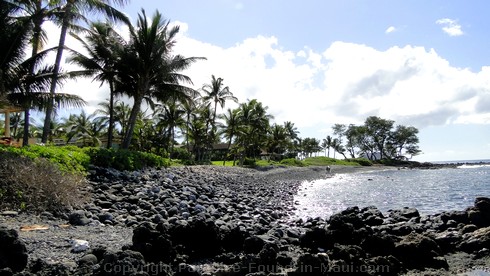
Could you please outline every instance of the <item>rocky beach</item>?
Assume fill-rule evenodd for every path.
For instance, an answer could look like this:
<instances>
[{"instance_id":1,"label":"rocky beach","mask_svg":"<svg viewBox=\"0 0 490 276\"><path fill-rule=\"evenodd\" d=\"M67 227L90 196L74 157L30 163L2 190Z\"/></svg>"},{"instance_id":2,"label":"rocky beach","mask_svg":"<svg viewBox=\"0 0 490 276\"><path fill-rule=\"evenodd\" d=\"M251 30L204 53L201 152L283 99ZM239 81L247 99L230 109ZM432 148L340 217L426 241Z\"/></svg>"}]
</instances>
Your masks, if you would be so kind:
<instances>
[{"instance_id":1,"label":"rocky beach","mask_svg":"<svg viewBox=\"0 0 490 276\"><path fill-rule=\"evenodd\" d=\"M408 208L381 213L376 207L351 207L328 218L292 219L291 214L295 207L293 199L303 181L327 177L324 167L306 167L302 168L280 167L255 169L208 166L193 166L126 172L93 167L88 177L88 202L79 208L55 214L49 213L34 214L12 211L0 212L0 275L333 275L337 274L376 275L453 275L488 271L490 267L490 198L476 198L474 206L464 210L447 212L431 215L420 215L416 209ZM386 167L357 167L333 166L332 173L347 173L365 170L391 169Z\"/></svg>"}]
</instances>

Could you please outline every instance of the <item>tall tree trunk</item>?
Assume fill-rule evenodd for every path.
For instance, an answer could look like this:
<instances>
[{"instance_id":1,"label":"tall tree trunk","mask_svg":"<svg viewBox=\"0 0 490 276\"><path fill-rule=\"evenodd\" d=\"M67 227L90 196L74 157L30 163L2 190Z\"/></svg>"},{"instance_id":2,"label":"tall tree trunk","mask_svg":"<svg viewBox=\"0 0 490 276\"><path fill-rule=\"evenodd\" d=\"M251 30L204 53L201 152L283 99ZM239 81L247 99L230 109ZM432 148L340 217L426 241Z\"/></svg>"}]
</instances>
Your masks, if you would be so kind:
<instances>
[{"instance_id":1,"label":"tall tree trunk","mask_svg":"<svg viewBox=\"0 0 490 276\"><path fill-rule=\"evenodd\" d=\"M23 141L22 146L28 146L29 136L29 132L30 116L30 112L29 108L26 108L24 112L24 122L23 137Z\"/></svg>"},{"instance_id":2,"label":"tall tree trunk","mask_svg":"<svg viewBox=\"0 0 490 276\"><path fill-rule=\"evenodd\" d=\"M112 80L110 81L109 82L110 90L109 109L109 121L108 134L107 147L108 149L112 148L113 139L114 119L114 85Z\"/></svg>"},{"instance_id":3,"label":"tall tree trunk","mask_svg":"<svg viewBox=\"0 0 490 276\"><path fill-rule=\"evenodd\" d=\"M45 118L41 143L47 143L50 130L50 126L53 114L54 108L54 97L56 90L59 74L61 63L66 37L67 32L70 24L71 14L71 10L73 6L73 0L69 0L64 9L65 14L63 16L62 26L58 46L57 53L54 66L54 70L51 84L50 89L50 96L52 97L48 103L46 110Z\"/></svg>"},{"instance_id":4,"label":"tall tree trunk","mask_svg":"<svg viewBox=\"0 0 490 276\"><path fill-rule=\"evenodd\" d=\"M122 144L122 148L124 149L128 149L131 143L131 141L136 123L138 114L140 112L142 101L142 97L138 96L134 98L134 105L131 111L127 129L125 134L123 143Z\"/></svg>"},{"instance_id":5,"label":"tall tree trunk","mask_svg":"<svg viewBox=\"0 0 490 276\"><path fill-rule=\"evenodd\" d=\"M37 55L40 46L42 27L41 28L44 18L38 16L34 22L31 57ZM30 122L30 106L25 106L24 117L23 139L22 146L28 146ZM36 10L42 10L42 0L38 0L36 3ZM30 76L34 75L34 65L32 65L29 72ZM30 89L26 92L31 92Z\"/></svg>"}]
</instances>

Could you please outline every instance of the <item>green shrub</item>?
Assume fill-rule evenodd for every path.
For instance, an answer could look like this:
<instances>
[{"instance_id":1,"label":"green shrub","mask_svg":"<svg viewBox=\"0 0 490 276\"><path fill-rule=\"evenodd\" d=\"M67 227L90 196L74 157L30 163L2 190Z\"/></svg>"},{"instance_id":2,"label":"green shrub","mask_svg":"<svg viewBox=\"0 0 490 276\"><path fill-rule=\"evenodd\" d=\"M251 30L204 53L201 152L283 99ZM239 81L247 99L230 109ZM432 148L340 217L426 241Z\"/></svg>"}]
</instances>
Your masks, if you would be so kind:
<instances>
[{"instance_id":1,"label":"green shrub","mask_svg":"<svg viewBox=\"0 0 490 276\"><path fill-rule=\"evenodd\" d=\"M46 159L40 158L36 160L23 156L13 152L0 151L0 208L4 208L37 211L58 211L70 207L79 205L85 202L87 198L83 191L87 184L85 179L82 174L62 171L54 164Z\"/></svg>"},{"instance_id":2,"label":"green shrub","mask_svg":"<svg viewBox=\"0 0 490 276\"><path fill-rule=\"evenodd\" d=\"M280 161L280 165L281 164L289 166L303 167L307 165L301 161L295 158L287 158L289 159L284 159Z\"/></svg>"},{"instance_id":3,"label":"green shrub","mask_svg":"<svg viewBox=\"0 0 490 276\"><path fill-rule=\"evenodd\" d=\"M256 166L256 160L252 158L246 158L243 160L243 164L240 164L244 166L249 166L253 167Z\"/></svg>"},{"instance_id":4,"label":"green shrub","mask_svg":"<svg viewBox=\"0 0 490 276\"><path fill-rule=\"evenodd\" d=\"M113 168L119 170L126 170L130 171L137 170L148 167L168 167L170 164L169 160L151 153L140 152L121 149L92 148L85 148L84 150L90 157L91 163L96 166Z\"/></svg>"},{"instance_id":5,"label":"green shrub","mask_svg":"<svg viewBox=\"0 0 490 276\"><path fill-rule=\"evenodd\" d=\"M170 156L171 159L190 160L192 160L192 153L190 152L186 149L182 147L175 147L171 153Z\"/></svg>"},{"instance_id":6,"label":"green shrub","mask_svg":"<svg viewBox=\"0 0 490 276\"><path fill-rule=\"evenodd\" d=\"M19 155L25 156L35 160L39 158L43 158L56 165L62 172L77 173L84 173L90 163L90 157L79 148L75 146L66 146L60 147L56 146L52 146L30 145L30 146L18 148L14 147L2 147L0 150L15 153Z\"/></svg>"},{"instance_id":7,"label":"green shrub","mask_svg":"<svg viewBox=\"0 0 490 276\"><path fill-rule=\"evenodd\" d=\"M365 158L354 158L352 159L347 159L351 162L355 162L362 166L372 166L373 164L369 159Z\"/></svg>"}]
</instances>

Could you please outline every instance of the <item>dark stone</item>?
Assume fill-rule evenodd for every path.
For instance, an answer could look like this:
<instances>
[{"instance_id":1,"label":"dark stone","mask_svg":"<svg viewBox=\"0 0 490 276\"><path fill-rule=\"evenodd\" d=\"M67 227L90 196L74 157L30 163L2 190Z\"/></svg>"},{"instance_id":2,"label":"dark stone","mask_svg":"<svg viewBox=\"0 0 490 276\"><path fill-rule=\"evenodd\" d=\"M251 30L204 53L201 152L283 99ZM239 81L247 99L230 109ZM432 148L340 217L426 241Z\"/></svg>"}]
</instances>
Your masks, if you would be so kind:
<instances>
[{"instance_id":1,"label":"dark stone","mask_svg":"<svg viewBox=\"0 0 490 276\"><path fill-rule=\"evenodd\" d=\"M18 234L15 230L11 229L7 229L4 227L0 227L0 269L6 268L10 268L14 272L22 271L27 265L28 259L28 255L24 243L18 238Z\"/></svg>"},{"instance_id":2,"label":"dark stone","mask_svg":"<svg viewBox=\"0 0 490 276\"><path fill-rule=\"evenodd\" d=\"M490 227L484 227L486 228L481 228L477 230L463 235L463 239L459 245L458 244L458 249L470 253L475 253L485 248L490 248Z\"/></svg>"},{"instance_id":3,"label":"dark stone","mask_svg":"<svg viewBox=\"0 0 490 276\"><path fill-rule=\"evenodd\" d=\"M73 225L79 226L83 226L88 224L92 221L91 220L87 218L85 211L81 210L79 210L72 212L69 216L69 223Z\"/></svg>"},{"instance_id":4,"label":"dark stone","mask_svg":"<svg viewBox=\"0 0 490 276\"><path fill-rule=\"evenodd\" d=\"M330 264L330 260L327 254L323 253L315 254L311 254L307 253L302 255L298 259L297 264L295 272L287 275L328 275L328 269Z\"/></svg>"},{"instance_id":5,"label":"dark stone","mask_svg":"<svg viewBox=\"0 0 490 276\"><path fill-rule=\"evenodd\" d=\"M243 230L238 226L233 227L235 228L224 230L222 232L222 236L223 246L226 250L235 251L239 251L243 248L244 242L247 237L249 237L249 233L244 230Z\"/></svg>"},{"instance_id":6,"label":"dark stone","mask_svg":"<svg viewBox=\"0 0 490 276\"><path fill-rule=\"evenodd\" d=\"M304 234L300 236L300 247L307 248L315 252L319 250L317 248L328 249L333 247L333 241L330 234L326 229L319 227L315 227L306 231Z\"/></svg>"},{"instance_id":7,"label":"dark stone","mask_svg":"<svg viewBox=\"0 0 490 276\"><path fill-rule=\"evenodd\" d=\"M490 214L490 198L484 197L477 197L475 200L475 205L474 203L475 208L484 213Z\"/></svg>"},{"instance_id":8,"label":"dark stone","mask_svg":"<svg viewBox=\"0 0 490 276\"><path fill-rule=\"evenodd\" d=\"M413 208L406 207L397 210L393 210L389 211L389 217L398 222L404 221L408 221L413 218L420 218L420 215L417 209Z\"/></svg>"},{"instance_id":9,"label":"dark stone","mask_svg":"<svg viewBox=\"0 0 490 276\"><path fill-rule=\"evenodd\" d=\"M252 237L249 237L244 240L243 247L245 253L258 253L263 247L265 243L265 241L259 237L255 236L250 236Z\"/></svg>"},{"instance_id":10,"label":"dark stone","mask_svg":"<svg viewBox=\"0 0 490 276\"><path fill-rule=\"evenodd\" d=\"M468 215L470 223L471 223L479 227L485 227L490 226L490 213L487 213L475 208L471 208L473 209L468 210Z\"/></svg>"},{"instance_id":11,"label":"dark stone","mask_svg":"<svg viewBox=\"0 0 490 276\"><path fill-rule=\"evenodd\" d=\"M87 254L78 260L78 265L82 266L83 265L88 265L88 266L92 265L97 264L98 260L96 256L92 254Z\"/></svg>"},{"instance_id":12,"label":"dark stone","mask_svg":"<svg viewBox=\"0 0 490 276\"><path fill-rule=\"evenodd\" d=\"M185 252L188 255L193 259L199 259L205 257L212 257L219 253L221 246L220 232L219 229L212 220L206 220L195 217L196 218L191 220L186 224L180 224L170 229L171 240L176 244L180 244L184 246Z\"/></svg>"},{"instance_id":13,"label":"dark stone","mask_svg":"<svg viewBox=\"0 0 490 276\"><path fill-rule=\"evenodd\" d=\"M449 212L443 212L440 217L441 217L441 220L445 223L452 220L456 222L457 223L461 223L466 224L469 222L468 213L465 211L453 211Z\"/></svg>"},{"instance_id":14,"label":"dark stone","mask_svg":"<svg viewBox=\"0 0 490 276\"><path fill-rule=\"evenodd\" d=\"M384 256L393 255L395 248L395 239L391 235L387 234L374 233L373 235L366 236L361 243L361 247L367 252L374 256Z\"/></svg>"},{"instance_id":15,"label":"dark stone","mask_svg":"<svg viewBox=\"0 0 490 276\"><path fill-rule=\"evenodd\" d=\"M132 244L131 249L135 251L139 252L144 256L146 261L154 262L156 263L160 262L169 263L175 258L175 253L172 242L170 240L169 236L154 229L149 224L145 224L139 226L133 230Z\"/></svg>"},{"instance_id":16,"label":"dark stone","mask_svg":"<svg viewBox=\"0 0 490 276\"><path fill-rule=\"evenodd\" d=\"M403 238L401 241L396 244L395 251L395 255L403 264L407 269L416 269L435 268L437 269L442 268L447 269L448 265L446 261L437 257L442 257L442 252L439 246L433 239L423 235L415 233L411 233Z\"/></svg>"},{"instance_id":17,"label":"dark stone","mask_svg":"<svg viewBox=\"0 0 490 276\"><path fill-rule=\"evenodd\" d=\"M371 206L364 208L360 210L362 220L363 220L365 225L374 226L380 225L382 224L384 220L384 216L380 210L377 207Z\"/></svg>"}]
</instances>

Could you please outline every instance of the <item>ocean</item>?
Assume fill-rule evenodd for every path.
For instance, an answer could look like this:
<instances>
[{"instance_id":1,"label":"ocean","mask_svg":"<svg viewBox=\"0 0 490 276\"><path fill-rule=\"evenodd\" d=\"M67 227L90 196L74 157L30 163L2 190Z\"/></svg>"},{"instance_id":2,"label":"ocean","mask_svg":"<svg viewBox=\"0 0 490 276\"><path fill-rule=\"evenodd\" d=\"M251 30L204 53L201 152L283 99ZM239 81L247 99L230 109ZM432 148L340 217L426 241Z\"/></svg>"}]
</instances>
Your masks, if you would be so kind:
<instances>
[{"instance_id":1,"label":"ocean","mask_svg":"<svg viewBox=\"0 0 490 276\"><path fill-rule=\"evenodd\" d=\"M418 209L421 214L435 214L443 211L458 210L463 210L473 205L475 198L481 196L490 197L490 164L462 165L455 168L429 169L405 169L379 170L368 172L345 174L338 174L313 181L303 182L294 200L296 209L294 216L298 218L319 217L326 218L349 207L356 206L360 207L375 206L385 214L389 209L399 209L405 207L413 207ZM445 163L464 163L457 161Z\"/></svg>"}]
</instances>

